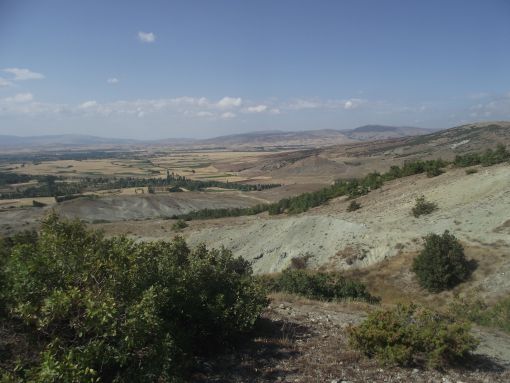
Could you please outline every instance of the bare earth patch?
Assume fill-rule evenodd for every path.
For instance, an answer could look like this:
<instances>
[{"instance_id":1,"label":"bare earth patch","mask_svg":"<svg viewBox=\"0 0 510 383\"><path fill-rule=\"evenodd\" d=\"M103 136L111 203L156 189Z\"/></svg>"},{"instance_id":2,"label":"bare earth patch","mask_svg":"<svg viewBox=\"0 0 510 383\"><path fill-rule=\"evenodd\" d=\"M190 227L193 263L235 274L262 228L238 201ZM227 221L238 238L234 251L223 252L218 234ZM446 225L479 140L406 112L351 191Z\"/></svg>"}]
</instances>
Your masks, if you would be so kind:
<instances>
[{"instance_id":1,"label":"bare earth patch","mask_svg":"<svg viewBox=\"0 0 510 383\"><path fill-rule=\"evenodd\" d=\"M501 352L505 344L510 344L510 337L506 335L492 336L498 340L499 344L484 345L480 348L484 353L474 355L467 367L452 368L443 371L413 368L385 367L353 350L349 345L345 330L347 326L361 322L365 316L366 305L351 303L342 304L317 302L284 295L275 295L270 306L259 323L254 340L225 354L212 358L204 358L199 361L200 366L193 376L191 382L372 382L481 382L486 383L510 381L510 353ZM477 334L482 335L483 330L478 329ZM484 339L491 338L484 332Z\"/></svg>"}]
</instances>

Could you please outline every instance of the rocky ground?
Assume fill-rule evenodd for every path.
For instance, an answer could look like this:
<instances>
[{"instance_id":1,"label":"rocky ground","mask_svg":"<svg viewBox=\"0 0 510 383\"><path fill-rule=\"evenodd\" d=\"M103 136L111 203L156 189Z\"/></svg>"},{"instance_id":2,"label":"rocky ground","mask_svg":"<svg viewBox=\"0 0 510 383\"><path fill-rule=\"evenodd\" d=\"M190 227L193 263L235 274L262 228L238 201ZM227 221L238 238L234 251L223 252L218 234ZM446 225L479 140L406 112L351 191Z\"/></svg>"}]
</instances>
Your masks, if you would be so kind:
<instances>
[{"instance_id":1,"label":"rocky ground","mask_svg":"<svg viewBox=\"0 0 510 383\"><path fill-rule=\"evenodd\" d=\"M482 344L466 366L439 371L417 367L404 368L394 367L385 367L351 349L349 345L345 330L348 326L359 323L366 315L366 305L351 303L327 303L314 301L283 295L275 295L258 328L255 339L250 343L223 355L200 360L198 371L194 374L192 382L328 382L421 382L468 383L475 382L492 383L510 381L510 336L476 328L475 333L483 339Z\"/></svg>"}]
</instances>

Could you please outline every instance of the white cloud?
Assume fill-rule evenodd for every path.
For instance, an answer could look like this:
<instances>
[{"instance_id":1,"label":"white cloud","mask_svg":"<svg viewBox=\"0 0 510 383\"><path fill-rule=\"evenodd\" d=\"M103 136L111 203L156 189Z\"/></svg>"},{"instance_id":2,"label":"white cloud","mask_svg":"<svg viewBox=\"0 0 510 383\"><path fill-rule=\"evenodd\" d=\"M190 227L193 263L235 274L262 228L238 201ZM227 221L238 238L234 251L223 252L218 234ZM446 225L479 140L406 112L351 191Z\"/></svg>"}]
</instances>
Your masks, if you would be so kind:
<instances>
[{"instance_id":1,"label":"white cloud","mask_svg":"<svg viewBox=\"0 0 510 383\"><path fill-rule=\"evenodd\" d=\"M472 100L478 100L482 99L487 98L491 95L490 94L486 92L474 92L468 94L467 97Z\"/></svg>"},{"instance_id":2,"label":"white cloud","mask_svg":"<svg viewBox=\"0 0 510 383\"><path fill-rule=\"evenodd\" d=\"M245 110L246 112L251 113L260 113L265 112L268 108L268 106L266 105L261 105L263 104L249 107L248 106Z\"/></svg>"},{"instance_id":3,"label":"white cloud","mask_svg":"<svg viewBox=\"0 0 510 383\"><path fill-rule=\"evenodd\" d=\"M29 102L33 100L33 95L30 93L20 93L10 97L8 97L4 99L5 102L10 103L14 102L15 103L24 103Z\"/></svg>"},{"instance_id":4,"label":"white cloud","mask_svg":"<svg viewBox=\"0 0 510 383\"><path fill-rule=\"evenodd\" d=\"M196 113L197 116L202 117L213 117L214 115L215 114L207 111L200 111Z\"/></svg>"},{"instance_id":5,"label":"white cloud","mask_svg":"<svg viewBox=\"0 0 510 383\"><path fill-rule=\"evenodd\" d=\"M119 80L117 78L113 77L114 78L108 78L107 81L108 84L115 84L119 83Z\"/></svg>"},{"instance_id":6,"label":"white cloud","mask_svg":"<svg viewBox=\"0 0 510 383\"><path fill-rule=\"evenodd\" d=\"M151 43L155 42L156 38L156 36L155 34L151 32L147 32L139 31L138 34L138 39L143 43Z\"/></svg>"},{"instance_id":7,"label":"white cloud","mask_svg":"<svg viewBox=\"0 0 510 383\"><path fill-rule=\"evenodd\" d=\"M218 107L224 109L236 107L241 106L242 102L242 98L223 97L217 104Z\"/></svg>"},{"instance_id":8,"label":"white cloud","mask_svg":"<svg viewBox=\"0 0 510 383\"><path fill-rule=\"evenodd\" d=\"M0 78L0 88L4 87L8 87L12 85L12 83L1 77Z\"/></svg>"},{"instance_id":9,"label":"white cloud","mask_svg":"<svg viewBox=\"0 0 510 383\"><path fill-rule=\"evenodd\" d=\"M236 115L234 113L230 112L226 112L221 115L221 118L226 119L231 119L236 117Z\"/></svg>"},{"instance_id":10,"label":"white cloud","mask_svg":"<svg viewBox=\"0 0 510 383\"><path fill-rule=\"evenodd\" d=\"M97 101L93 100L88 101L84 102L78 106L78 108L83 109L90 109L95 107L99 105L98 104Z\"/></svg>"},{"instance_id":11,"label":"white cloud","mask_svg":"<svg viewBox=\"0 0 510 383\"><path fill-rule=\"evenodd\" d=\"M470 109L472 111L471 116L474 117L489 117L494 116L499 118L503 118L507 119L510 115L510 93L497 96L488 96L487 102L479 103L471 106Z\"/></svg>"},{"instance_id":12,"label":"white cloud","mask_svg":"<svg viewBox=\"0 0 510 383\"><path fill-rule=\"evenodd\" d=\"M344 109L348 109L347 110L351 109L355 109L362 105L365 101L361 99L355 98L351 98L353 99L346 100L344 103Z\"/></svg>"},{"instance_id":13,"label":"white cloud","mask_svg":"<svg viewBox=\"0 0 510 383\"><path fill-rule=\"evenodd\" d=\"M292 110L313 109L321 107L321 103L317 101L300 99L298 99L291 102L287 105L287 108Z\"/></svg>"},{"instance_id":14,"label":"white cloud","mask_svg":"<svg viewBox=\"0 0 510 383\"><path fill-rule=\"evenodd\" d=\"M14 75L14 76L13 80L18 81L28 80L41 79L46 78L43 74L30 71L29 69L23 68L4 68L3 71L10 74Z\"/></svg>"}]
</instances>

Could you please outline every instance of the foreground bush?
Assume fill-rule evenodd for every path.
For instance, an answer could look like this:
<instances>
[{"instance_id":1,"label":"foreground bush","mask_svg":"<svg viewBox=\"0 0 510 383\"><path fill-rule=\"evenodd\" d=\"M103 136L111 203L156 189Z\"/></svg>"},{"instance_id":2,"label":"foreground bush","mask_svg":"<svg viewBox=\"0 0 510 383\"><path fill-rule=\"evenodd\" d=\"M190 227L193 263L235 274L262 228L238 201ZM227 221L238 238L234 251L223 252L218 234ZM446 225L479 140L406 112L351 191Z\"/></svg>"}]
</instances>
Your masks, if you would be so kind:
<instances>
[{"instance_id":1,"label":"foreground bush","mask_svg":"<svg viewBox=\"0 0 510 383\"><path fill-rule=\"evenodd\" d=\"M425 246L418 256L413 260L412 271L415 272L421 286L433 292L437 292L452 288L464 281L470 276L473 268L473 264L465 258L464 251L462 246L455 236L446 231L442 235L430 234L425 237Z\"/></svg>"},{"instance_id":2,"label":"foreground bush","mask_svg":"<svg viewBox=\"0 0 510 383\"><path fill-rule=\"evenodd\" d=\"M16 371L11 370L11 377L36 382L169 382L178 380L195 355L224 345L251 328L266 304L265 294L253 279L248 263L224 250L208 250L203 246L191 252L183 240L178 238L171 242L136 243L124 237L105 238L101 233L87 230L80 222L63 221L53 214L44 221L37 241L14 245L4 266L5 284L3 291L11 320L22 322L34 352L34 357L20 362Z\"/></svg>"},{"instance_id":3,"label":"foreground bush","mask_svg":"<svg viewBox=\"0 0 510 383\"><path fill-rule=\"evenodd\" d=\"M365 321L358 326L349 328L350 345L359 350L369 357L375 357L383 364L407 366L412 365L425 365L431 367L443 367L456 362L468 356L470 352L475 350L478 344L477 340L470 334L470 328L466 323L457 321L451 317L438 314L425 308L413 305L399 305L393 310L382 310L371 313Z\"/></svg>"},{"instance_id":4,"label":"foreground bush","mask_svg":"<svg viewBox=\"0 0 510 383\"><path fill-rule=\"evenodd\" d=\"M337 273L328 273L318 272L296 269L289 269L275 276L268 276L261 278L270 291L277 292L283 292L300 295L312 299L316 299L329 301L350 299L353 300L361 300L371 303L375 303L379 302L379 298L372 296L367 290L365 285L359 282L347 279Z\"/></svg>"},{"instance_id":5,"label":"foreground bush","mask_svg":"<svg viewBox=\"0 0 510 383\"><path fill-rule=\"evenodd\" d=\"M438 208L436 204L432 202L426 201L425 197L423 196L419 196L421 197L416 198L416 203L412 210L412 212L413 216L417 218L422 215L425 215L430 214Z\"/></svg>"}]
</instances>

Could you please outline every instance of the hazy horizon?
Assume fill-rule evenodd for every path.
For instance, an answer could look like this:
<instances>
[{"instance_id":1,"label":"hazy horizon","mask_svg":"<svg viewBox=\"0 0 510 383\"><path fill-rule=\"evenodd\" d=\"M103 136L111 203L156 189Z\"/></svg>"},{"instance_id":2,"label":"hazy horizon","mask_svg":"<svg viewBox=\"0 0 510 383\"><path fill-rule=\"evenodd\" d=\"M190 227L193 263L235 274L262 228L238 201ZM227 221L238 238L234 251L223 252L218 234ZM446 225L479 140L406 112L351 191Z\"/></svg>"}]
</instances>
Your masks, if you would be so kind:
<instances>
[{"instance_id":1,"label":"hazy horizon","mask_svg":"<svg viewBox=\"0 0 510 383\"><path fill-rule=\"evenodd\" d=\"M218 1L109 1L70 2L62 0L34 1L5 0L0 5L0 134L23 136L62 134L82 134L103 137L141 139L182 138L203 138L270 130L295 131L322 129L346 130L369 124L440 129L477 121L510 120L510 50L510 3L500 0L487 3L480 0L412 2L400 0L378 1L260 1L256 2Z\"/></svg>"}]
</instances>

